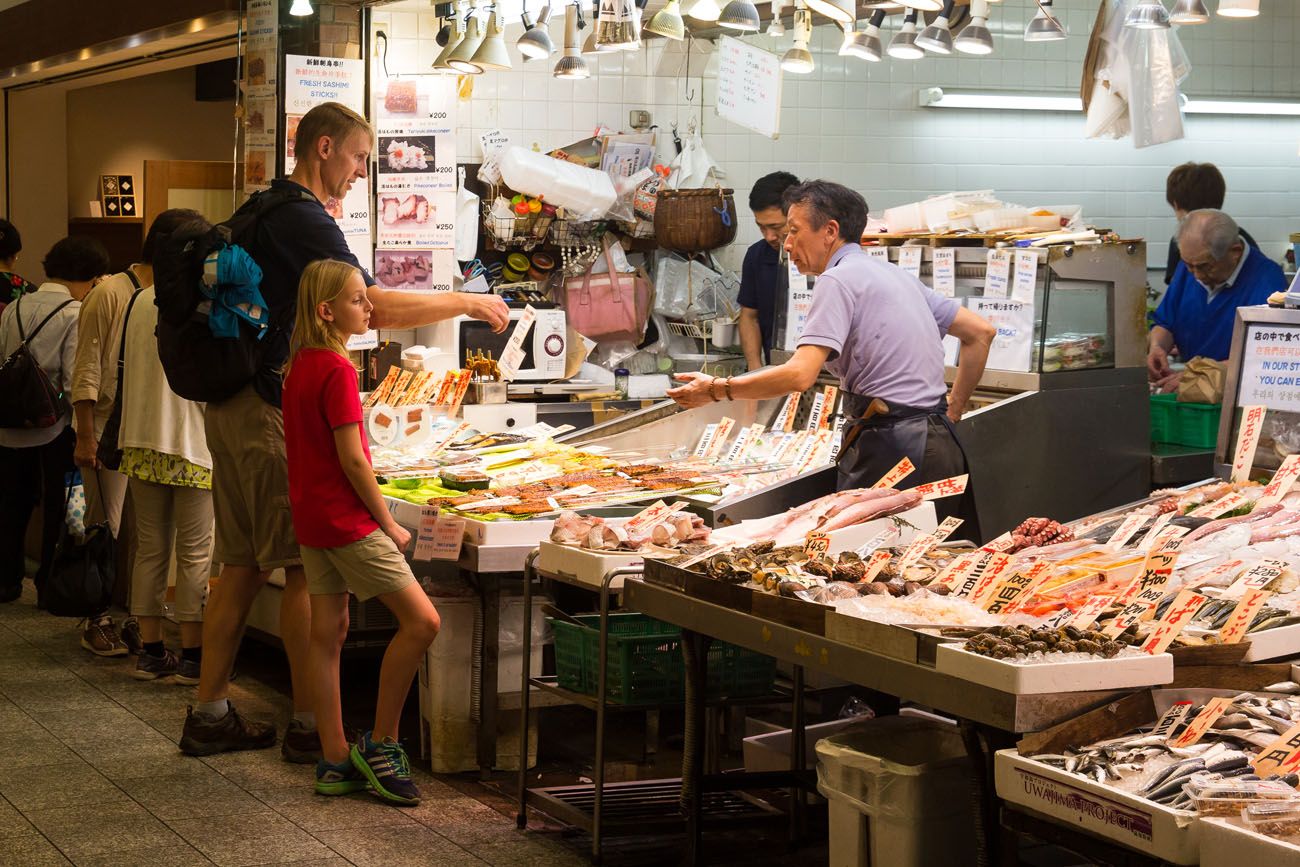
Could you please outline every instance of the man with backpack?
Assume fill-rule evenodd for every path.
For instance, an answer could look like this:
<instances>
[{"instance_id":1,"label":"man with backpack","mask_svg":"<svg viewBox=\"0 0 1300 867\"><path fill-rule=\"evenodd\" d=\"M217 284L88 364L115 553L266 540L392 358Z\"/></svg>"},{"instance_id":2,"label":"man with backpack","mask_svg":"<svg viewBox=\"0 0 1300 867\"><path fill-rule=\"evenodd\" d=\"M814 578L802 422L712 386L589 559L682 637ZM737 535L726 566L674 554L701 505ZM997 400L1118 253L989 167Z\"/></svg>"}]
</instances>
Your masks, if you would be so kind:
<instances>
[{"instance_id":1,"label":"man with backpack","mask_svg":"<svg viewBox=\"0 0 1300 867\"><path fill-rule=\"evenodd\" d=\"M260 292L246 291L233 303L215 300L211 308L243 334L257 333L256 364L250 381L228 398L194 397L177 381L204 369L204 341L192 342L185 358L167 348L177 341L168 331L166 269L156 261L160 351L171 386L186 398L207 400L207 438L213 461L213 488L216 529L214 560L224 565L205 612L198 704L188 712L180 745L184 753L197 755L273 746L275 726L243 718L227 700L229 676L250 607L274 568L284 568L285 586L281 599L280 632L290 663L295 711L280 750L287 761L307 763L320 759L320 745L305 677L310 631L310 607L301 560L290 517L281 400L282 369L288 355L299 277L309 262L330 257L361 267L324 205L331 199L344 200L353 183L366 178L375 133L364 118L336 102L315 107L300 120L296 137L296 167L288 179L275 179L268 191L252 198L231 220L231 242L245 248L261 272ZM362 267L373 309L371 327L405 330L463 314L489 323L499 334L508 324L508 307L498 296L455 293L420 295L382 290ZM263 297L270 316L262 323L256 297ZM225 349L238 356L242 351L226 342ZM256 212L254 221L240 218Z\"/></svg>"},{"instance_id":2,"label":"man with backpack","mask_svg":"<svg viewBox=\"0 0 1300 867\"><path fill-rule=\"evenodd\" d=\"M36 292L26 294L7 306L0 318L0 593L0 602L12 602L21 595L25 568L23 539L38 497L42 505L41 563L35 578L39 604L64 519L67 489L65 475L73 469L73 441L69 409L62 395L69 380L77 345L79 307L97 278L110 267L104 246L92 238L72 236L55 243L42 263L47 279Z\"/></svg>"}]
</instances>

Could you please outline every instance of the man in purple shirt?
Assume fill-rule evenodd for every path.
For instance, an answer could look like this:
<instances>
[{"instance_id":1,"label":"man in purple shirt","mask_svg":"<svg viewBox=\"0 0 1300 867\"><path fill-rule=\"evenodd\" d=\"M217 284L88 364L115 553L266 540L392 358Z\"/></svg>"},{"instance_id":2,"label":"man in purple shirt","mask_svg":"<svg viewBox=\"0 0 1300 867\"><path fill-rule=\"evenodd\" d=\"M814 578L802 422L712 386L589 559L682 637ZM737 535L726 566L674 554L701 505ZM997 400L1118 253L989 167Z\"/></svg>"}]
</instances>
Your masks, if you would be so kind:
<instances>
[{"instance_id":1,"label":"man in purple shirt","mask_svg":"<svg viewBox=\"0 0 1300 867\"><path fill-rule=\"evenodd\" d=\"M795 355L783 365L724 379L691 372L675 377L685 384L667 393L682 406L693 407L721 399L764 399L812 388L823 366L840 378L844 394L843 413L848 419L839 456L838 488L871 487L906 455L917 469L898 486L909 487L967 473L966 461L953 428L983 372L996 328L955 301L939 295L899 268L872 260L859 246L868 206L860 194L842 185L816 179L787 190L784 199L787 217L786 249L801 273L817 275L810 311ZM961 363L949 397L945 382L942 338L949 333L961 341ZM979 536L970 489L958 504L939 500L940 511L963 516L965 535Z\"/></svg>"}]
</instances>

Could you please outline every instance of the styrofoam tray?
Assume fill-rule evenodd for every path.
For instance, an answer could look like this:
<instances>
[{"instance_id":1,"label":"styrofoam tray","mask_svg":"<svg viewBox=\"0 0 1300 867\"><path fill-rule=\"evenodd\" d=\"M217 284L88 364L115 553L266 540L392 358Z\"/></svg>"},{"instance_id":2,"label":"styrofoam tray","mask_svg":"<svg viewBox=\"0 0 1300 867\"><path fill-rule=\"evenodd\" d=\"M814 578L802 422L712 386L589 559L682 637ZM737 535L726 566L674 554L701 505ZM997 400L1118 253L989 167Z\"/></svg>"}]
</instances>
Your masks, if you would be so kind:
<instances>
[{"instance_id":1,"label":"styrofoam tray","mask_svg":"<svg viewBox=\"0 0 1300 867\"><path fill-rule=\"evenodd\" d=\"M1300 624L1294 625L1277 627L1248 634L1245 640L1249 641L1250 645L1244 657L1245 662L1254 662L1294 656L1300 653Z\"/></svg>"},{"instance_id":2,"label":"styrofoam tray","mask_svg":"<svg viewBox=\"0 0 1300 867\"><path fill-rule=\"evenodd\" d=\"M877 519L831 531L826 535L830 538L828 553L832 555L857 548L887 529L896 529L897 533L885 542L887 546L906 545L918 535L932 532L939 526L933 502L926 501L911 509L894 516ZM763 538L766 527L776 522L782 515L765 518L748 520L732 527L719 529L713 532L711 539L716 545L733 540L742 545ZM905 522L913 527L896 524L894 518Z\"/></svg>"},{"instance_id":3,"label":"styrofoam tray","mask_svg":"<svg viewBox=\"0 0 1300 867\"><path fill-rule=\"evenodd\" d=\"M1200 867L1239 867L1243 864L1290 865L1300 864L1300 845L1260 834L1240 824L1239 820L1219 817L1205 817L1196 821L1200 828Z\"/></svg>"},{"instance_id":4,"label":"styrofoam tray","mask_svg":"<svg viewBox=\"0 0 1300 867\"><path fill-rule=\"evenodd\" d=\"M544 539L539 544L539 555L535 565L540 571L561 576L594 589L599 589L607 575L614 570L626 567L642 567L646 555L639 552L603 552L555 543ZM621 590L624 582L624 576L618 576L611 581L610 588L615 591ZM665 556L672 555L677 552L667 552Z\"/></svg>"},{"instance_id":5,"label":"styrofoam tray","mask_svg":"<svg viewBox=\"0 0 1300 867\"><path fill-rule=\"evenodd\" d=\"M1061 820L1096 835L1175 864L1194 865L1200 862L1200 837L1202 824L1193 812L1175 810L1021 756L1013 749L997 751L995 758L995 785L997 795L1005 801L1021 806L1038 815Z\"/></svg>"},{"instance_id":6,"label":"styrofoam tray","mask_svg":"<svg viewBox=\"0 0 1300 867\"><path fill-rule=\"evenodd\" d=\"M1155 686L1172 682L1174 676L1173 657L1167 653L1110 659L1067 661L1057 663L1017 664L969 652L953 644L942 644L936 648L936 670L999 690L1015 694L1036 694Z\"/></svg>"},{"instance_id":7,"label":"styrofoam tray","mask_svg":"<svg viewBox=\"0 0 1300 867\"><path fill-rule=\"evenodd\" d=\"M464 537L466 542L477 545L494 545L511 546L534 545L549 537L554 518L518 520L485 521L466 516L461 516L466 518ZM419 527L421 506L401 499L385 496L386 504L391 515L402 526L413 531Z\"/></svg>"}]
</instances>

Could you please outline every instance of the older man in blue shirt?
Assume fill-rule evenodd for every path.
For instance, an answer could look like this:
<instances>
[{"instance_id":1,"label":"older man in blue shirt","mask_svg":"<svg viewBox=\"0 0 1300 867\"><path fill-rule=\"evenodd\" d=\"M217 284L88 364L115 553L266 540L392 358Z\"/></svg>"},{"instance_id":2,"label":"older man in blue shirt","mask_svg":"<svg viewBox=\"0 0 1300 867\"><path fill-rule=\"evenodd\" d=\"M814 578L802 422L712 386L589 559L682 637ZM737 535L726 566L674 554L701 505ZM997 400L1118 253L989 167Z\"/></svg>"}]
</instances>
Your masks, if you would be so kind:
<instances>
[{"instance_id":1,"label":"older man in blue shirt","mask_svg":"<svg viewBox=\"0 0 1300 867\"><path fill-rule=\"evenodd\" d=\"M1236 308L1266 304L1270 295L1287 287L1281 268L1244 240L1235 221L1221 210L1205 209L1190 212L1184 220L1177 237L1182 259L1157 310L1149 340L1148 377L1166 390L1177 383L1178 374L1174 373L1167 357L1175 346L1184 361L1199 356L1225 362L1229 355Z\"/></svg>"}]
</instances>

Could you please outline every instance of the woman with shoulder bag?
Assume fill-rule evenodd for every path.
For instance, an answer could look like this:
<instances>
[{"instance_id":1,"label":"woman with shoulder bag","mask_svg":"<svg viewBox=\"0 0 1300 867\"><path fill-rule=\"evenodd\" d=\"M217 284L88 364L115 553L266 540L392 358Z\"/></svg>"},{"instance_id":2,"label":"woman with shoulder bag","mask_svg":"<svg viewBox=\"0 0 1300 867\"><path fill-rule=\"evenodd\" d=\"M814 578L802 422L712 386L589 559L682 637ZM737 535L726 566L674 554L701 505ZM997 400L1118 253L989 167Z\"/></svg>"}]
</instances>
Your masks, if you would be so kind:
<instances>
[{"instance_id":1,"label":"woman with shoulder bag","mask_svg":"<svg viewBox=\"0 0 1300 867\"><path fill-rule=\"evenodd\" d=\"M39 603L60 535L66 500L66 474L73 470L74 437L70 425L70 410L60 398L52 424L18 427L0 427L0 601L10 602L20 597L25 573L24 540L34 505L42 503L41 563L34 579ZM8 305L0 319L0 364L9 365L23 351L35 362L56 397L62 394L69 379L76 351L78 311L94 280L109 268L108 254L101 243L88 237L70 236L54 244L42 264L48 280L37 289ZM13 402L13 395L0 394L0 401Z\"/></svg>"},{"instance_id":2,"label":"woman with shoulder bag","mask_svg":"<svg viewBox=\"0 0 1300 867\"><path fill-rule=\"evenodd\" d=\"M132 675L139 680L153 680L173 676L176 683L198 684L201 657L203 609L209 581L214 525L211 480L212 463L205 436L204 405L185 400L171 391L159 358L155 329L158 319L151 263L137 266L144 286L129 309L122 327L122 355L117 411L120 415L114 458L127 483L135 515L136 549L131 582L130 611L138 620L143 647ZM175 615L181 631L180 656L165 647L162 632L163 607L168 585L168 573L173 551L176 557ZM209 228L197 212L177 208L158 215L145 242L146 262L154 247L149 241L196 221Z\"/></svg>"}]
</instances>

